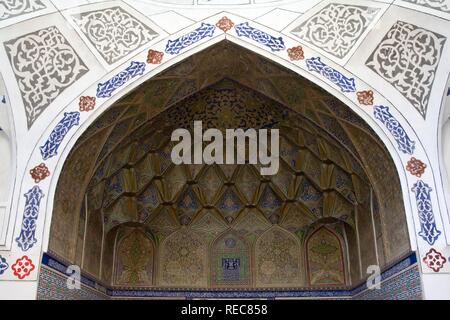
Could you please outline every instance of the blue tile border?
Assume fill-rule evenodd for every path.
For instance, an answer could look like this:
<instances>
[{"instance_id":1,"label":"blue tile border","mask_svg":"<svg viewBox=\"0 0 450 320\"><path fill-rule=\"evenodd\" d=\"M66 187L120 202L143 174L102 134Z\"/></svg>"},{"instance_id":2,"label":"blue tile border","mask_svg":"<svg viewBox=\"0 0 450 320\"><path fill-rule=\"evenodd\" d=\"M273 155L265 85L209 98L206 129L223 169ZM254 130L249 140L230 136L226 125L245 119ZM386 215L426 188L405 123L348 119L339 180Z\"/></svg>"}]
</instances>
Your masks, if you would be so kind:
<instances>
[{"instance_id":1,"label":"blue tile border","mask_svg":"<svg viewBox=\"0 0 450 320\"><path fill-rule=\"evenodd\" d=\"M41 201L44 196L43 191L37 186L33 186L28 192L24 194L26 200L25 207L22 220L21 230L20 234L15 240L22 251L26 251L32 248L37 241L35 236L36 228L36 221L38 218L39 210Z\"/></svg>"},{"instance_id":2,"label":"blue tile border","mask_svg":"<svg viewBox=\"0 0 450 320\"><path fill-rule=\"evenodd\" d=\"M318 290L312 289L291 289L287 288L267 289L244 289L240 288L232 289L209 289L205 290L199 289L171 288L139 289L134 288L126 289L108 287L85 275L82 275L81 282L87 286L105 293L111 297L134 297L138 298L153 297L166 297L185 298L189 299L194 298L264 298L269 299L295 297L300 298L310 298L314 297L319 298L349 299L367 289L367 285L365 281L354 287L349 289L322 289ZM410 254L381 273L382 282L383 281L418 263L415 251ZM42 264L61 273L66 274L67 264L59 261L57 258L47 253L43 253Z\"/></svg>"},{"instance_id":3,"label":"blue tile border","mask_svg":"<svg viewBox=\"0 0 450 320\"><path fill-rule=\"evenodd\" d=\"M55 258L55 257L48 254L49 253L44 253L42 259L42 264L48 267L53 270L57 271L67 276L70 276L66 272L67 269L69 264L61 262ZM103 285L99 283L94 279L85 275L86 274L82 274L81 277L80 282L85 285L94 289L105 292L107 291L107 288Z\"/></svg>"}]
</instances>

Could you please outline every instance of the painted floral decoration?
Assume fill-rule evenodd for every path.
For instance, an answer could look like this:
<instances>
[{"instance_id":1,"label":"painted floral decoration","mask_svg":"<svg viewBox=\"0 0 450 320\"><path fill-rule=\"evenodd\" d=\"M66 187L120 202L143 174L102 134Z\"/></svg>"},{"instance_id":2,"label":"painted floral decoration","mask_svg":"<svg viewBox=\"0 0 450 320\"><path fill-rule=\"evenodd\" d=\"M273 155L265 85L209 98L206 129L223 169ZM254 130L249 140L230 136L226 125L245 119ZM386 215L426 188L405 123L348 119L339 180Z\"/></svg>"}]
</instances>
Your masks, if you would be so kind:
<instances>
[{"instance_id":1,"label":"painted floral decoration","mask_svg":"<svg viewBox=\"0 0 450 320\"><path fill-rule=\"evenodd\" d=\"M165 53L154 50L150 49L148 52L147 59L147 63L150 64L160 64L162 61L164 54Z\"/></svg>"},{"instance_id":2,"label":"painted floral decoration","mask_svg":"<svg viewBox=\"0 0 450 320\"><path fill-rule=\"evenodd\" d=\"M291 61L296 61L305 59L304 58L304 54L303 49L301 46L297 46L295 47L294 47L287 49L288 55Z\"/></svg>"},{"instance_id":3,"label":"painted floral decoration","mask_svg":"<svg viewBox=\"0 0 450 320\"><path fill-rule=\"evenodd\" d=\"M230 19L225 16L224 15L216 24L216 26L223 31L226 32L233 28L234 24Z\"/></svg>"},{"instance_id":4,"label":"painted floral decoration","mask_svg":"<svg viewBox=\"0 0 450 320\"><path fill-rule=\"evenodd\" d=\"M357 94L358 102L363 105L373 105L374 95L372 90L367 90L369 91L361 91L357 92Z\"/></svg>"},{"instance_id":5,"label":"painted floral decoration","mask_svg":"<svg viewBox=\"0 0 450 320\"><path fill-rule=\"evenodd\" d=\"M11 266L12 270L14 271L14 275L20 279L22 279L21 280L30 275L31 272L35 269L35 265L33 264L32 260L27 257L26 255L21 258L17 259L16 263Z\"/></svg>"},{"instance_id":6,"label":"painted floral decoration","mask_svg":"<svg viewBox=\"0 0 450 320\"><path fill-rule=\"evenodd\" d=\"M50 172L45 163L41 163L30 170L30 174L33 179L34 179L35 183L38 183L43 180L50 175Z\"/></svg>"},{"instance_id":7,"label":"painted floral decoration","mask_svg":"<svg viewBox=\"0 0 450 320\"><path fill-rule=\"evenodd\" d=\"M406 168L411 174L420 178L424 173L427 166L427 165L422 162L422 161L412 157L408 162Z\"/></svg>"},{"instance_id":8,"label":"painted floral decoration","mask_svg":"<svg viewBox=\"0 0 450 320\"><path fill-rule=\"evenodd\" d=\"M431 269L435 272L438 272L443 268L446 261L445 257L439 252L437 251L433 248L432 247L428 253L427 253L423 259L423 262Z\"/></svg>"},{"instance_id":9,"label":"painted floral decoration","mask_svg":"<svg viewBox=\"0 0 450 320\"><path fill-rule=\"evenodd\" d=\"M79 110L82 112L88 112L94 109L96 102L96 98L94 97L86 96L82 96L81 98L80 96L79 106Z\"/></svg>"},{"instance_id":10,"label":"painted floral decoration","mask_svg":"<svg viewBox=\"0 0 450 320\"><path fill-rule=\"evenodd\" d=\"M0 275L4 274L4 272L8 269L9 265L7 262L5 258L0 255Z\"/></svg>"}]
</instances>

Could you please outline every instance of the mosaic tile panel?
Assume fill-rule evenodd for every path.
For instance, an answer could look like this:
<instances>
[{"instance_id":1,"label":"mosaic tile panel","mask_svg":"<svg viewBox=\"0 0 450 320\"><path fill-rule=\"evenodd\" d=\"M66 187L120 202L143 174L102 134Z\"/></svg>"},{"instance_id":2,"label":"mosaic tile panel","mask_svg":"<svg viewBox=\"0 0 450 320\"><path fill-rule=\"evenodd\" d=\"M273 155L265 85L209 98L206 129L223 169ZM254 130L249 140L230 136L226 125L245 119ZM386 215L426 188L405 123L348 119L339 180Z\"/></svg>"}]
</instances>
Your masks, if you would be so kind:
<instances>
[{"instance_id":1,"label":"mosaic tile panel","mask_svg":"<svg viewBox=\"0 0 450 320\"><path fill-rule=\"evenodd\" d=\"M37 294L37 300L106 300L110 298L102 293L81 284L81 290L71 290L66 287L67 276L59 274L58 272L54 271L47 267L43 266L40 271L38 291Z\"/></svg>"},{"instance_id":2,"label":"mosaic tile panel","mask_svg":"<svg viewBox=\"0 0 450 320\"><path fill-rule=\"evenodd\" d=\"M244 289L236 291L219 289L203 290L173 288L159 289L119 289L105 288L96 282L82 275L81 281L82 283L81 290L68 290L66 285L67 277L64 273L67 267L44 252L43 263L40 273L37 299L42 300L96 300L109 299L113 297L117 299L124 298L161 297L202 298L261 298L292 297L339 299L372 300L421 300L422 296L420 273L416 258L414 253L399 262L381 274L382 282L381 290L368 290L365 283L350 290L341 289L329 290L315 290L301 289L297 290L275 289L270 290Z\"/></svg>"},{"instance_id":3,"label":"mosaic tile panel","mask_svg":"<svg viewBox=\"0 0 450 320\"><path fill-rule=\"evenodd\" d=\"M18 16L47 8L40 0L4 0L0 2L0 21L5 20L12 17Z\"/></svg>"},{"instance_id":4,"label":"mosaic tile panel","mask_svg":"<svg viewBox=\"0 0 450 320\"><path fill-rule=\"evenodd\" d=\"M430 96L436 72L441 56L444 45L447 38L439 34L406 22L398 21L391 28L370 56L366 62L366 66L382 77L398 90L414 107L421 115L425 120Z\"/></svg>"},{"instance_id":5,"label":"mosaic tile panel","mask_svg":"<svg viewBox=\"0 0 450 320\"><path fill-rule=\"evenodd\" d=\"M64 36L57 27L52 26L19 37L8 41L4 43L6 51L18 84L24 104L28 128L30 128L33 124L44 111L62 92L88 72L88 69Z\"/></svg>"},{"instance_id":6,"label":"mosaic tile panel","mask_svg":"<svg viewBox=\"0 0 450 320\"><path fill-rule=\"evenodd\" d=\"M403 271L397 274L391 278L383 282L382 282L380 290L366 290L354 296L352 299L357 300L422 300L422 293L420 277L420 272L417 265L413 267Z\"/></svg>"},{"instance_id":7,"label":"mosaic tile panel","mask_svg":"<svg viewBox=\"0 0 450 320\"><path fill-rule=\"evenodd\" d=\"M338 58L344 58L349 52L367 29L376 16L380 9L376 8L372 8L365 6L357 6L332 3L325 7L316 14L291 31L292 33L307 42L316 46Z\"/></svg>"},{"instance_id":8,"label":"mosaic tile panel","mask_svg":"<svg viewBox=\"0 0 450 320\"><path fill-rule=\"evenodd\" d=\"M112 64L116 62L147 43L159 35L156 32L138 20L120 7L113 7L108 9L85 12L72 17L77 24L82 32L101 55L108 64Z\"/></svg>"}]
</instances>

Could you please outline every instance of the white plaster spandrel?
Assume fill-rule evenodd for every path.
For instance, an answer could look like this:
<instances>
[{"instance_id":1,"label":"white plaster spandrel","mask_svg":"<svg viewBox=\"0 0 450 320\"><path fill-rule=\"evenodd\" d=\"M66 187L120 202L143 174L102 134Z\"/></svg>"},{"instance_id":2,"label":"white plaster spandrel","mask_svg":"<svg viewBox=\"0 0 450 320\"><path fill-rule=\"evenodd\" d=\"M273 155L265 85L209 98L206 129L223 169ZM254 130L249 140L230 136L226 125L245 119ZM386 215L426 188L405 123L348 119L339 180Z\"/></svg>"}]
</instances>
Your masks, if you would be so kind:
<instances>
[{"instance_id":1,"label":"white plaster spandrel","mask_svg":"<svg viewBox=\"0 0 450 320\"><path fill-rule=\"evenodd\" d=\"M8 222L10 217L11 207L10 205L12 189L14 184L16 172L15 162L16 156L15 148L17 139L15 135L13 119L11 112L11 107L9 97L1 75L0 76L0 156L2 160L2 164L0 167L0 246L5 245Z\"/></svg>"}]
</instances>

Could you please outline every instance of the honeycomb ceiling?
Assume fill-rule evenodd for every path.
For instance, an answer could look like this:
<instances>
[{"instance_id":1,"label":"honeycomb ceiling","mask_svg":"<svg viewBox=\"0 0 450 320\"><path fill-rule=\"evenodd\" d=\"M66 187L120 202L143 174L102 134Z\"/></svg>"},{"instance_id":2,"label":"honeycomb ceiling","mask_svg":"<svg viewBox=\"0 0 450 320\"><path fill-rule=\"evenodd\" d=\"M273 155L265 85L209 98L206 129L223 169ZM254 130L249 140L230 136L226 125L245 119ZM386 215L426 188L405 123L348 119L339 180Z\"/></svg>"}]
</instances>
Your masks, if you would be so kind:
<instances>
[{"instance_id":1,"label":"honeycomb ceiling","mask_svg":"<svg viewBox=\"0 0 450 320\"><path fill-rule=\"evenodd\" d=\"M330 95L303 78L261 57L227 42L223 42L197 54L148 81L108 109L83 135L72 152L83 152L93 138L100 141L93 166L85 169L90 171L87 190L89 210L103 210L106 232L119 224L133 222L145 224L158 236L165 236L183 225L195 226L200 220L213 217L219 224L236 226L250 215L255 219L265 220L268 225L277 223L294 233L307 228L320 219L335 218L354 226L353 211L356 204L368 203L371 185L369 175L364 169L364 159L360 156L365 147L358 140L359 134L365 134L365 143L383 146L361 119ZM202 120L204 128L280 128L280 170L275 176L261 176L256 165L174 165L170 158L173 143L169 141L172 131L177 128L192 128L193 120Z\"/></svg>"}]
</instances>

